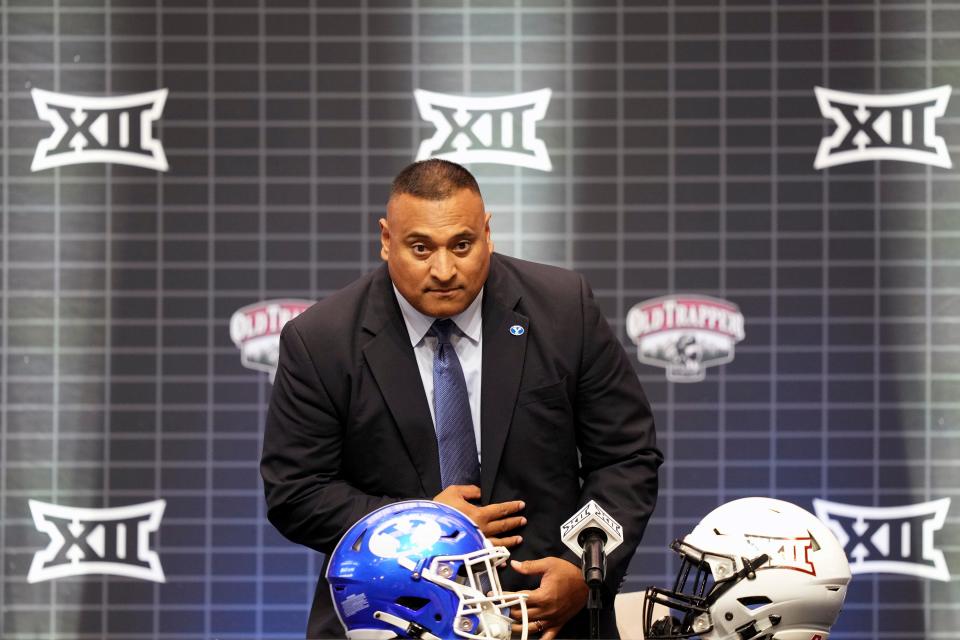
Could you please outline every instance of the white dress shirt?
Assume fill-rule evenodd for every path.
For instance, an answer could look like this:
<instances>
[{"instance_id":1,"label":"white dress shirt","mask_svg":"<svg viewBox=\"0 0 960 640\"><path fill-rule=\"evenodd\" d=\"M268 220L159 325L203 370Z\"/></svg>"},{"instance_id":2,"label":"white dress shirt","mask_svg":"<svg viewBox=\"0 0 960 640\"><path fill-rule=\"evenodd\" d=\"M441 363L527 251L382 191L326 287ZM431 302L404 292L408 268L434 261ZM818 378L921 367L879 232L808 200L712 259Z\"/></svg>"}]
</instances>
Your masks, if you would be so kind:
<instances>
[{"instance_id":1,"label":"white dress shirt","mask_svg":"<svg viewBox=\"0 0 960 640\"><path fill-rule=\"evenodd\" d=\"M461 365L465 379L478 454L480 450L480 406L482 351L482 316L481 312L483 289L463 312L450 318L456 325L459 331L451 333L451 341ZM414 308L394 286L394 290L414 351L433 422L436 429L434 401L433 362L437 347L437 339L427 334L436 318L425 315Z\"/></svg>"}]
</instances>

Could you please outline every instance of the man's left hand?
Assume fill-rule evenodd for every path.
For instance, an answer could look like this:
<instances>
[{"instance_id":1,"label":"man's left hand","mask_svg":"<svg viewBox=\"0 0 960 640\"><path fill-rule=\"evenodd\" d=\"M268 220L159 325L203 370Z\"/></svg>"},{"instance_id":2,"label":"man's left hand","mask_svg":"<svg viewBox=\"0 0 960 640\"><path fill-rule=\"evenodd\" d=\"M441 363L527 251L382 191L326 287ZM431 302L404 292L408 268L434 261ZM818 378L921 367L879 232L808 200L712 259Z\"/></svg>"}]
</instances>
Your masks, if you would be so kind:
<instances>
[{"instance_id":1,"label":"man's left hand","mask_svg":"<svg viewBox=\"0 0 960 640\"><path fill-rule=\"evenodd\" d=\"M588 588L583 578L580 568L563 559L555 557L546 557L522 562L512 561L511 566L517 572L526 575L542 575L540 585L537 589L520 592L528 594L527 603L528 622L527 629L529 634L540 634L541 639L550 640L554 639L565 624L587 604ZM515 607L511 612L511 617L516 621L522 620L519 608ZM512 631L520 633L523 626L515 621Z\"/></svg>"}]
</instances>

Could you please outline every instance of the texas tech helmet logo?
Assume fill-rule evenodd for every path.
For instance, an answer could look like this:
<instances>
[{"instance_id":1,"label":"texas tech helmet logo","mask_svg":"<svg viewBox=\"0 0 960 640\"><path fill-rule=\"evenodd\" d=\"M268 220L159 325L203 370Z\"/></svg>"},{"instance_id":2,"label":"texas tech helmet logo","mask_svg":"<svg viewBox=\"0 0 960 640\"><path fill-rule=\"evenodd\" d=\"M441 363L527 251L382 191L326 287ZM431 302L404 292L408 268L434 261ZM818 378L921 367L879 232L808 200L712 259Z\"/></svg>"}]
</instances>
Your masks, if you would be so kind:
<instances>
[{"instance_id":1,"label":"texas tech helmet logo","mask_svg":"<svg viewBox=\"0 0 960 640\"><path fill-rule=\"evenodd\" d=\"M892 507L873 507L836 503L818 499L813 500L814 510L818 518L829 526L844 548L853 574L866 573L895 573L942 581L950 581L950 575L943 551L935 547L934 533L943 527L950 504L950 497L923 503Z\"/></svg>"},{"instance_id":2,"label":"texas tech helmet logo","mask_svg":"<svg viewBox=\"0 0 960 640\"><path fill-rule=\"evenodd\" d=\"M536 123L544 118L551 95L550 88L525 93L493 97L468 97L436 93L417 89L414 94L421 117L435 125L435 135L421 143L416 161L436 157L463 164L476 163L492 163L518 166L551 172L552 166L545 144L536 134Z\"/></svg>"},{"instance_id":3,"label":"texas tech helmet logo","mask_svg":"<svg viewBox=\"0 0 960 640\"><path fill-rule=\"evenodd\" d=\"M638 357L641 362L666 368L667 379L676 382L698 382L705 378L706 368L730 362L734 357L734 345L745 337L743 316L736 305L727 301L699 295L681 295L657 298L640 303L631 308L626 318L626 329L629 337L638 346Z\"/></svg>"},{"instance_id":4,"label":"texas tech helmet logo","mask_svg":"<svg viewBox=\"0 0 960 640\"><path fill-rule=\"evenodd\" d=\"M244 367L269 373L271 382L273 382L278 364L280 332L285 324L312 305L312 301L290 299L292 300L268 300L249 305L235 311L230 320L230 338L241 351L241 362Z\"/></svg>"},{"instance_id":5,"label":"texas tech helmet logo","mask_svg":"<svg viewBox=\"0 0 960 640\"><path fill-rule=\"evenodd\" d=\"M952 90L949 85L932 89L901 94L875 95L852 93L816 87L814 91L822 115L833 120L837 127L832 134L822 139L814 162L814 169L820 169L855 162L874 160L891 160L918 163L944 168L952 168L945 140L935 132L936 119L944 115Z\"/></svg>"},{"instance_id":6,"label":"texas tech helmet logo","mask_svg":"<svg viewBox=\"0 0 960 640\"><path fill-rule=\"evenodd\" d=\"M151 549L150 535L158 530L165 507L165 500L114 508L73 508L30 500L29 505L36 529L50 537L49 546L35 554L26 581L33 583L72 576L98 574L122 576L157 582L165 582L165 576L157 553Z\"/></svg>"},{"instance_id":7,"label":"texas tech helmet logo","mask_svg":"<svg viewBox=\"0 0 960 640\"><path fill-rule=\"evenodd\" d=\"M168 165L161 142L154 137L153 124L161 116L168 93L166 89L132 95L109 97L94 97L78 96L33 89L31 93L38 115L53 127L53 134L39 142L31 167L31 171L84 163L112 163L129 165L160 171L168 171Z\"/></svg>"}]
</instances>

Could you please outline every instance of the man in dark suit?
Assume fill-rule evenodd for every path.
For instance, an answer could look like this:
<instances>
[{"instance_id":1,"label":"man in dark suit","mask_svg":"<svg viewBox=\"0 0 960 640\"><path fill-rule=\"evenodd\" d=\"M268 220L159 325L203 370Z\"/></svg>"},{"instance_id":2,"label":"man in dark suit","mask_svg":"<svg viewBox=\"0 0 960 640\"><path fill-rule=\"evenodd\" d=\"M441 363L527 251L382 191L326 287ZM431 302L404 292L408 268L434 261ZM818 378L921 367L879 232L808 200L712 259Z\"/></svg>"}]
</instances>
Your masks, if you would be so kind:
<instances>
[{"instance_id":1,"label":"man in dark suit","mask_svg":"<svg viewBox=\"0 0 960 640\"><path fill-rule=\"evenodd\" d=\"M656 502L658 465L662 462L649 405L625 353L600 312L584 279L576 273L494 254L487 213L474 177L457 164L432 159L409 166L395 179L385 219L381 220L382 257L387 263L307 310L282 330L279 365L267 420L261 468L271 521L287 538L328 554L351 525L376 508L402 499L431 498L461 509L495 543L509 547L515 561L502 577L505 590L528 590L529 631L544 638L587 636L586 588L579 570L579 559L560 543L559 525L593 498L624 526L625 542L608 559L603 636L617 637L611 603ZM323 577L318 583L307 631L308 638L343 636ZM449 359L452 345L455 378L437 369Z\"/></svg>"}]
</instances>

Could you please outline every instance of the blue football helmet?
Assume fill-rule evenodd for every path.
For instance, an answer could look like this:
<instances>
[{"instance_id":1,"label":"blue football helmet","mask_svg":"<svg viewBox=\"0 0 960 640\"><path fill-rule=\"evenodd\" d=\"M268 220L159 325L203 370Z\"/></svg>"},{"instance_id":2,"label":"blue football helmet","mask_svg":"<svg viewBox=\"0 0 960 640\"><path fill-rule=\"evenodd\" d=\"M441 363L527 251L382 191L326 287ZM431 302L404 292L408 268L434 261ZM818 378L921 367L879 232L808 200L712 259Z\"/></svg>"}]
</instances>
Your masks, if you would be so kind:
<instances>
[{"instance_id":1,"label":"blue football helmet","mask_svg":"<svg viewBox=\"0 0 960 640\"><path fill-rule=\"evenodd\" d=\"M411 500L387 505L363 517L343 536L331 556L326 574L335 608L348 638L356 640L384 640L392 638L419 638L427 640L444 640L456 637L485 640L508 640L511 636L510 607L520 606L525 640L527 623L526 594L502 593L497 569L510 558L507 548L493 546L467 517L454 508L433 501Z\"/></svg>"}]
</instances>

